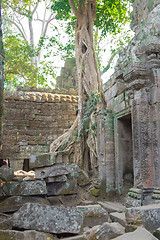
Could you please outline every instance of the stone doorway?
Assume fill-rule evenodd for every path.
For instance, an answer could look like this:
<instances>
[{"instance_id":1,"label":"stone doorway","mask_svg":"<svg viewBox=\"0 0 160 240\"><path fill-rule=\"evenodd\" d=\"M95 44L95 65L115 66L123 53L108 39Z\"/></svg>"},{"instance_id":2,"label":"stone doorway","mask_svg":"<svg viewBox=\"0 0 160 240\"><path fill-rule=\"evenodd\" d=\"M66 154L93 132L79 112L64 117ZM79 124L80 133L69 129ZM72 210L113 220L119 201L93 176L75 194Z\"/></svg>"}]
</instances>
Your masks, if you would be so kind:
<instances>
[{"instance_id":1,"label":"stone doorway","mask_svg":"<svg viewBox=\"0 0 160 240\"><path fill-rule=\"evenodd\" d=\"M133 156L132 137L132 129L131 114L129 114L124 116L117 119L117 161L116 172L117 184L118 190L127 192L129 188L133 186L134 182L133 160Z\"/></svg>"}]
</instances>

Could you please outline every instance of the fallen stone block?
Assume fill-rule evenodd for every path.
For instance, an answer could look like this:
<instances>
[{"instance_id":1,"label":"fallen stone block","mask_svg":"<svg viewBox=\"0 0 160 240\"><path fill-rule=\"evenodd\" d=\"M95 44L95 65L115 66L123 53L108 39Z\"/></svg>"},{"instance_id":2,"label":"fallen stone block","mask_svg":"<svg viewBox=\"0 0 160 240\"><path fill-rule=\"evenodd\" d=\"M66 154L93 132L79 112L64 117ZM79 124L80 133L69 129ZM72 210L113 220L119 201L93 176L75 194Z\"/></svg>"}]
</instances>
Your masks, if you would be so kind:
<instances>
[{"instance_id":1,"label":"fallen stone block","mask_svg":"<svg viewBox=\"0 0 160 240\"><path fill-rule=\"evenodd\" d=\"M119 212L125 212L126 208L125 206L119 203L117 203L106 201L105 202L99 201L98 204L100 204L103 208L107 210L108 213Z\"/></svg>"},{"instance_id":2,"label":"fallen stone block","mask_svg":"<svg viewBox=\"0 0 160 240\"><path fill-rule=\"evenodd\" d=\"M23 240L21 239L26 240L56 240L57 238L52 235L48 233L36 232L38 231L31 230L23 231L23 232L12 230L0 230L0 239L3 240Z\"/></svg>"},{"instance_id":3,"label":"fallen stone block","mask_svg":"<svg viewBox=\"0 0 160 240\"><path fill-rule=\"evenodd\" d=\"M121 225L125 227L126 223L125 217L125 213L120 213L116 212L114 213L110 213L109 215L111 219L113 222L117 222L121 224Z\"/></svg>"},{"instance_id":4,"label":"fallen stone block","mask_svg":"<svg viewBox=\"0 0 160 240\"><path fill-rule=\"evenodd\" d=\"M15 214L14 212L11 222L13 227L15 227L21 229L26 229L35 230L52 233L59 234L66 233L79 234L83 225L83 221L84 217L82 211L72 208L56 207L38 204L29 203L25 203Z\"/></svg>"},{"instance_id":5,"label":"fallen stone block","mask_svg":"<svg viewBox=\"0 0 160 240\"><path fill-rule=\"evenodd\" d=\"M0 218L0 230L6 230L10 229L11 231L12 227L10 223L10 217L6 215L1 215Z\"/></svg>"},{"instance_id":6,"label":"fallen stone block","mask_svg":"<svg viewBox=\"0 0 160 240\"><path fill-rule=\"evenodd\" d=\"M144 228L139 228L133 232L129 233L127 233L119 237L112 239L115 240L157 240L157 238L155 237L149 232Z\"/></svg>"},{"instance_id":7,"label":"fallen stone block","mask_svg":"<svg viewBox=\"0 0 160 240\"><path fill-rule=\"evenodd\" d=\"M76 236L72 237L60 239L63 240L88 240L86 236L84 235L85 234Z\"/></svg>"},{"instance_id":8,"label":"fallen stone block","mask_svg":"<svg viewBox=\"0 0 160 240\"><path fill-rule=\"evenodd\" d=\"M45 167L37 168L35 169L35 173L36 179L44 179L49 177L52 178L50 177L55 177L69 174L69 172L70 174L69 169L67 164L57 164L49 167Z\"/></svg>"},{"instance_id":9,"label":"fallen stone block","mask_svg":"<svg viewBox=\"0 0 160 240\"><path fill-rule=\"evenodd\" d=\"M31 181L16 182L14 181L5 183L0 189L0 197L5 196L14 196L31 195L43 195L47 194L47 190L45 181L35 180Z\"/></svg>"},{"instance_id":10,"label":"fallen stone block","mask_svg":"<svg viewBox=\"0 0 160 240\"><path fill-rule=\"evenodd\" d=\"M71 179L69 180L68 178L67 182L57 182L47 183L47 196L51 196L64 195L76 194L77 192L77 181L75 179Z\"/></svg>"},{"instance_id":11,"label":"fallen stone block","mask_svg":"<svg viewBox=\"0 0 160 240\"><path fill-rule=\"evenodd\" d=\"M58 176L45 178L46 183L60 182L66 182L67 180L67 176L65 175L60 175L62 176Z\"/></svg>"},{"instance_id":12,"label":"fallen stone block","mask_svg":"<svg viewBox=\"0 0 160 240\"><path fill-rule=\"evenodd\" d=\"M87 206L78 206L76 207L77 209L82 211L83 212L85 217L84 222L84 226L92 227L98 224L103 224L103 223L108 221L109 215L108 217L108 212L100 206L98 205L89 205Z\"/></svg>"},{"instance_id":13,"label":"fallen stone block","mask_svg":"<svg viewBox=\"0 0 160 240\"><path fill-rule=\"evenodd\" d=\"M131 208L127 208L126 213L126 230L129 231L135 229L141 225L145 227L148 231L153 232L160 226L160 204L150 204L152 205L148 205L139 207Z\"/></svg>"},{"instance_id":14,"label":"fallen stone block","mask_svg":"<svg viewBox=\"0 0 160 240\"><path fill-rule=\"evenodd\" d=\"M1 179L6 182L10 182L14 177L14 173L13 169L10 168L10 167L3 165L0 169L0 179Z\"/></svg>"},{"instance_id":15,"label":"fallen stone block","mask_svg":"<svg viewBox=\"0 0 160 240\"><path fill-rule=\"evenodd\" d=\"M109 240L121 235L125 233L125 228L123 227L118 223L110 223L106 222L96 228L93 228L89 230L86 234L88 240Z\"/></svg>"},{"instance_id":16,"label":"fallen stone block","mask_svg":"<svg viewBox=\"0 0 160 240\"><path fill-rule=\"evenodd\" d=\"M34 155L30 156L29 159L29 168L32 169L38 168L40 167L51 166L56 163L56 155L58 154L54 153L44 153L46 154Z\"/></svg>"},{"instance_id":17,"label":"fallen stone block","mask_svg":"<svg viewBox=\"0 0 160 240\"><path fill-rule=\"evenodd\" d=\"M33 180L34 178L35 180L35 172L32 170L28 172L27 172L23 170L19 170L14 172L15 176L15 178L13 180L17 179L16 180L20 179L21 182L21 179L24 180L24 178L29 177Z\"/></svg>"},{"instance_id":18,"label":"fallen stone block","mask_svg":"<svg viewBox=\"0 0 160 240\"><path fill-rule=\"evenodd\" d=\"M1 202L0 203L0 212L4 213L9 212L14 212L18 210L26 203L35 203L50 205L49 201L46 199L41 197L33 196L11 196L13 197L8 197L8 198Z\"/></svg>"},{"instance_id":19,"label":"fallen stone block","mask_svg":"<svg viewBox=\"0 0 160 240\"><path fill-rule=\"evenodd\" d=\"M160 239L160 227L156 229L153 234L157 239Z\"/></svg>"}]
</instances>

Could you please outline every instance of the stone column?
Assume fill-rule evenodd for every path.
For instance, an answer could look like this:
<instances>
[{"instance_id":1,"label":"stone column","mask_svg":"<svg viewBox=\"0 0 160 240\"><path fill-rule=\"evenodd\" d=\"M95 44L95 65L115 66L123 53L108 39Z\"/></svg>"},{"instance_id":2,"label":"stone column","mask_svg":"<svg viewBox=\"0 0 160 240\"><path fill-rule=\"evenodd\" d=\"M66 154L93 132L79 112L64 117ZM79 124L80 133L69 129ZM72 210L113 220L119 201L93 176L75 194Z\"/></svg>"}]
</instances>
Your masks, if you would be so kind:
<instances>
[{"instance_id":1,"label":"stone column","mask_svg":"<svg viewBox=\"0 0 160 240\"><path fill-rule=\"evenodd\" d=\"M114 117L111 111L109 110L107 110L107 113L105 121L105 155L106 167L106 193L108 193L114 191L115 191L115 157L114 140Z\"/></svg>"},{"instance_id":2,"label":"stone column","mask_svg":"<svg viewBox=\"0 0 160 240\"><path fill-rule=\"evenodd\" d=\"M112 192L115 188L115 169L114 150L114 132L113 119L113 115L111 110L107 110L105 115L101 114L98 116L97 129L99 138L97 137L98 160L98 168L99 180L101 188L102 188L104 192L106 188L106 193Z\"/></svg>"},{"instance_id":3,"label":"stone column","mask_svg":"<svg viewBox=\"0 0 160 240\"><path fill-rule=\"evenodd\" d=\"M152 167L152 153L151 132L151 124L149 121L149 115L150 105L149 105L147 93L145 89L141 89L140 91L139 89L139 98L133 100L132 110L133 114L132 113L133 135L133 153L134 175L134 186L140 188L151 188L152 186L152 180L153 176ZM135 94L138 95L138 93Z\"/></svg>"}]
</instances>

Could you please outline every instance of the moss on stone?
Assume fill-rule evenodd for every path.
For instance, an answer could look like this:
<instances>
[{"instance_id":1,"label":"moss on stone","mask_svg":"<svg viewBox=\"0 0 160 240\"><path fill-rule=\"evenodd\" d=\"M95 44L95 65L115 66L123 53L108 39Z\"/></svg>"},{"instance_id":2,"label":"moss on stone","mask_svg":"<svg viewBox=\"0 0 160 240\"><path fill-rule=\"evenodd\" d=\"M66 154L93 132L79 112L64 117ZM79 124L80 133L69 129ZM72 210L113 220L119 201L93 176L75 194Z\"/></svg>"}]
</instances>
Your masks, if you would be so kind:
<instances>
[{"instance_id":1,"label":"moss on stone","mask_svg":"<svg viewBox=\"0 0 160 240\"><path fill-rule=\"evenodd\" d=\"M96 197L100 196L100 189L97 189L95 188L91 190L91 195L92 195Z\"/></svg>"}]
</instances>

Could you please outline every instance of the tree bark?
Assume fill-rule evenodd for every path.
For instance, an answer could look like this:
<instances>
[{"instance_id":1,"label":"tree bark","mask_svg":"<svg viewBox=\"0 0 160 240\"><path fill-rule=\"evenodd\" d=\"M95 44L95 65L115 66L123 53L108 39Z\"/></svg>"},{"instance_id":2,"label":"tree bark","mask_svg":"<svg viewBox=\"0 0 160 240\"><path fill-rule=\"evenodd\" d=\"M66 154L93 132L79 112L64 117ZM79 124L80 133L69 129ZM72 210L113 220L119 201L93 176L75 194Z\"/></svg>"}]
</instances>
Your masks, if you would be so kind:
<instances>
[{"instance_id":1,"label":"tree bark","mask_svg":"<svg viewBox=\"0 0 160 240\"><path fill-rule=\"evenodd\" d=\"M97 106L97 111L101 110L104 106L105 103L102 92L102 85L95 55L93 44L93 30L94 22L96 18L96 0L79 0L78 10L76 7L73 0L69 0L72 11L77 18L75 30L75 39L76 59L78 75L79 95L78 110L78 135L80 140L78 146L76 142L74 150L76 152L75 161L81 167L86 170L92 170L96 173L98 163L97 154L97 138L93 133L91 129L92 124L96 121L96 115L94 111L91 113L90 118L88 124L91 130L87 131L83 125L84 118L85 104L86 100L92 101L91 97L92 93L100 95L100 100ZM63 144L65 140L64 134L60 139ZM56 143L55 146L59 146ZM51 146L51 152L53 149ZM77 147L78 149L78 155L77 152ZM58 150L58 148L55 149Z\"/></svg>"}]
</instances>

